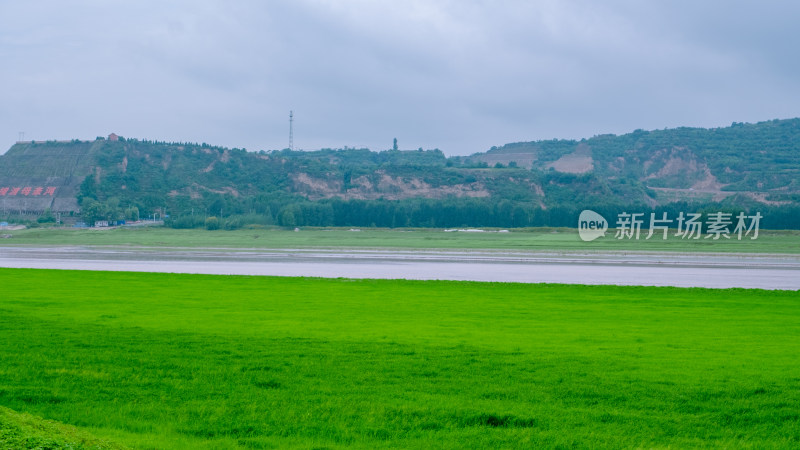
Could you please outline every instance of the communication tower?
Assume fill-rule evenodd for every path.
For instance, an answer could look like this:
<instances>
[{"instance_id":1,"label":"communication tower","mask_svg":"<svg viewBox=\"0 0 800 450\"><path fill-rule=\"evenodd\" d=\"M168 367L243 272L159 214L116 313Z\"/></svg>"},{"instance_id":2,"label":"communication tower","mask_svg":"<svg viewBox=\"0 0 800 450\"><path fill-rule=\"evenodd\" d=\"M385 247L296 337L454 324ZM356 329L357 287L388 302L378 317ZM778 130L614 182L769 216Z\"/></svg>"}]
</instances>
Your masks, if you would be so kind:
<instances>
[{"instance_id":1,"label":"communication tower","mask_svg":"<svg viewBox=\"0 0 800 450\"><path fill-rule=\"evenodd\" d=\"M289 117L289 149L293 151L293 111L290 110Z\"/></svg>"}]
</instances>

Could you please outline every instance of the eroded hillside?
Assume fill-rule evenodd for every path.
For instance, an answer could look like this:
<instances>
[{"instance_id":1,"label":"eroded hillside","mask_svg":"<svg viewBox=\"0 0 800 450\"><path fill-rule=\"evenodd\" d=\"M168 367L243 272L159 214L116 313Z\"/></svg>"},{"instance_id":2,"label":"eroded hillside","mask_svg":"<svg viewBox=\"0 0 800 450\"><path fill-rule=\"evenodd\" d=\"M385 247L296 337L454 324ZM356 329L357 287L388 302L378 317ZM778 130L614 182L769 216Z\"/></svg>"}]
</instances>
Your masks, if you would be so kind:
<instances>
[{"instance_id":1,"label":"eroded hillside","mask_svg":"<svg viewBox=\"0 0 800 450\"><path fill-rule=\"evenodd\" d=\"M748 124L736 123L729 127L711 129L689 128L648 131L639 130L622 136L605 135L579 141L559 140L509 144L462 159L466 163L484 163L488 166L513 164L530 169L545 172L552 170L560 173L589 174L610 182L639 182L653 193L653 201L658 205L680 200L720 201L733 196L740 195L759 203L772 205L797 204L800 191L800 118Z\"/></svg>"},{"instance_id":2,"label":"eroded hillside","mask_svg":"<svg viewBox=\"0 0 800 450\"><path fill-rule=\"evenodd\" d=\"M436 201L423 208L439 208L456 204L466 220L484 210L501 211L512 224L550 223L541 218L566 217L573 208L626 205L655 208L686 201L701 204L717 203L722 207L797 207L800 203L800 118L711 129L685 128L635 132L620 136L604 135L578 141L560 140L515 143L466 157L447 157L439 150L388 151L375 152L365 149L326 149L308 152L283 150L254 152L190 143L163 143L132 139L56 142L17 143L0 160L0 199L5 213L55 211L76 213L90 204L94 217L119 215L122 209L146 214L201 215L263 214L279 222L282 216L302 215L305 207L319 224L361 202L393 202L369 206L394 217L390 223L406 223L399 217L423 207L416 200Z\"/></svg>"}]
</instances>

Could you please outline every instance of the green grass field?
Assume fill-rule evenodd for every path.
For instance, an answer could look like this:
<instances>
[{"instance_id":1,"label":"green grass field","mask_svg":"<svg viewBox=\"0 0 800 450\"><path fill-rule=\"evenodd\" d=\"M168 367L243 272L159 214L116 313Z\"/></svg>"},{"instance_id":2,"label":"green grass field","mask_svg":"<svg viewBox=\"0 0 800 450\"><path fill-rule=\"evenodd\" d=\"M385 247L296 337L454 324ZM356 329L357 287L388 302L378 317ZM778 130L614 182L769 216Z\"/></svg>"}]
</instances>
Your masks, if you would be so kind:
<instances>
[{"instance_id":1,"label":"green grass field","mask_svg":"<svg viewBox=\"0 0 800 450\"><path fill-rule=\"evenodd\" d=\"M446 232L440 229L375 229L365 228L358 232L338 228L304 229L298 232L277 228L266 228L229 231L181 230L158 227L140 228L96 229L42 228L6 232L12 237L0 240L0 245L111 245L196 247L243 248L366 248L497 249L528 251L586 251L591 252L614 251L734 252L749 253L800 253L800 231L776 231L762 230L757 240L746 239L740 240L714 239L683 240L672 236L666 240L655 238L645 240L646 232L637 240L616 240L612 229L605 238L590 242L581 242L576 229L513 229L506 233L480 233Z\"/></svg>"},{"instance_id":2,"label":"green grass field","mask_svg":"<svg viewBox=\"0 0 800 450\"><path fill-rule=\"evenodd\" d=\"M98 437L136 448L627 448L799 448L800 434L800 293L784 291L680 289L670 288L253 277L0 269L0 406L58 422Z\"/></svg>"},{"instance_id":3,"label":"green grass field","mask_svg":"<svg viewBox=\"0 0 800 450\"><path fill-rule=\"evenodd\" d=\"M129 448L111 441L99 439L92 435L74 427L27 414L16 412L0 406L0 448L9 449L119 449Z\"/></svg>"}]
</instances>

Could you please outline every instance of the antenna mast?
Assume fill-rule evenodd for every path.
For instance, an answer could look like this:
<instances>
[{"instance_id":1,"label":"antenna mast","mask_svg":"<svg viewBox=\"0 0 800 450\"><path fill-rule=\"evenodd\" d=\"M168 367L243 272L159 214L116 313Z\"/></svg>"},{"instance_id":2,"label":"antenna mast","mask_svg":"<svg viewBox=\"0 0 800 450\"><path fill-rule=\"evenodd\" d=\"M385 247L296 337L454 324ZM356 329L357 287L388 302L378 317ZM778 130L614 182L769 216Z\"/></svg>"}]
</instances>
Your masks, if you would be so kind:
<instances>
[{"instance_id":1,"label":"antenna mast","mask_svg":"<svg viewBox=\"0 0 800 450\"><path fill-rule=\"evenodd\" d=\"M293 111L290 110L289 117L289 149L293 151Z\"/></svg>"}]
</instances>

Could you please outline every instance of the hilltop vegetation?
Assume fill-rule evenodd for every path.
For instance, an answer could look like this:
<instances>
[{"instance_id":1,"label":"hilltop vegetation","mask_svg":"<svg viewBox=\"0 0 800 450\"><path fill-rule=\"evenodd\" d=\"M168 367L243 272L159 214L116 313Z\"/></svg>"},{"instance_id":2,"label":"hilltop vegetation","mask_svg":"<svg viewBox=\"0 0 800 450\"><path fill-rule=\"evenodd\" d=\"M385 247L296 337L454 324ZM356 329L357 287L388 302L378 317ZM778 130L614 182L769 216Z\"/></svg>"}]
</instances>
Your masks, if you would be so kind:
<instances>
[{"instance_id":1,"label":"hilltop vegetation","mask_svg":"<svg viewBox=\"0 0 800 450\"><path fill-rule=\"evenodd\" d=\"M0 184L51 175L70 167L67 191L78 200L85 220L170 216L173 227L203 226L235 228L245 223L328 226L547 226L573 226L579 210L589 208L612 215L623 210L679 212L684 211L762 211L767 228L800 228L800 118L710 129L690 128L634 132L620 136L604 135L582 140L560 140L514 143L466 157L446 157L440 150L386 151L346 148L305 152L287 150L250 152L201 144L156 142L134 139L80 143L17 144L0 159ZM33 155L42 162L36 165L22 163ZM74 151L67 160L65 148Z\"/></svg>"},{"instance_id":2,"label":"hilltop vegetation","mask_svg":"<svg viewBox=\"0 0 800 450\"><path fill-rule=\"evenodd\" d=\"M730 127L713 129L689 128L650 131L638 130L622 136L604 135L580 141L546 141L509 144L464 159L493 163L518 159L523 161L526 167L546 171L552 168L562 172L580 173L591 172L600 177L610 179L634 179L646 181L647 187L729 192L764 192L772 201L797 201L800 188L800 158L797 151L800 146L800 119L763 122L756 124L733 123Z\"/></svg>"}]
</instances>

